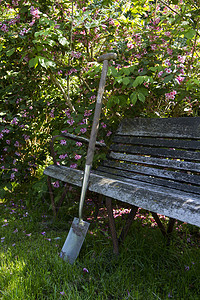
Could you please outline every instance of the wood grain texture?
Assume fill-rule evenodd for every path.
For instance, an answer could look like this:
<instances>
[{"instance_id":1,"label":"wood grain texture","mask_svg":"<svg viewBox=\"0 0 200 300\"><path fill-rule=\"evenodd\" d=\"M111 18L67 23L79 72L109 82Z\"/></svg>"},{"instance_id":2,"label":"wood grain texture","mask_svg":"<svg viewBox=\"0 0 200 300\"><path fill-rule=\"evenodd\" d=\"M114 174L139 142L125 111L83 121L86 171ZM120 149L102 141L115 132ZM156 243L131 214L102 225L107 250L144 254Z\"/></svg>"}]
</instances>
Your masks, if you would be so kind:
<instances>
[{"instance_id":1,"label":"wood grain texture","mask_svg":"<svg viewBox=\"0 0 200 300\"><path fill-rule=\"evenodd\" d=\"M200 196L194 194L176 190L165 187L154 185L132 179L131 183L116 179L110 175L107 178L105 175L101 175L97 172L90 175L89 190L118 200L124 202L167 216L195 225L200 227ZM45 169L44 174L52 177L78 186L82 186L83 171L75 170L70 168L51 165Z\"/></svg>"},{"instance_id":2,"label":"wood grain texture","mask_svg":"<svg viewBox=\"0 0 200 300\"><path fill-rule=\"evenodd\" d=\"M159 119L146 118L124 119L121 123L119 128L116 134L124 135L128 135L153 137L186 138L186 139L191 138L200 139L200 117L183 117L179 118L157 118Z\"/></svg>"},{"instance_id":3,"label":"wood grain texture","mask_svg":"<svg viewBox=\"0 0 200 300\"><path fill-rule=\"evenodd\" d=\"M89 190L100 194L141 208L195 225L200 227L200 117L194 118L145 119L126 119L122 121L110 147L110 151L105 161L101 163L99 167L90 174L89 186ZM45 169L44 174L56 179L81 187L83 178L83 171L77 170L62 166L52 165Z\"/></svg>"}]
</instances>

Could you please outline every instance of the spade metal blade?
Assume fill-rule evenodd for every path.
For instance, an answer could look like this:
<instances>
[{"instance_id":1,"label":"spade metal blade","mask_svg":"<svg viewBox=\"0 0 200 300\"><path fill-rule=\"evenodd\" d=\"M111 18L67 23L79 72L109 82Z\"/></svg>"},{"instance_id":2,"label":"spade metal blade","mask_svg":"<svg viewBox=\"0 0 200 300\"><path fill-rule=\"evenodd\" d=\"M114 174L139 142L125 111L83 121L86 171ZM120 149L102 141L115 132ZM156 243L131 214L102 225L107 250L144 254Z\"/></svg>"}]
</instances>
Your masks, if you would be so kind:
<instances>
[{"instance_id":1,"label":"spade metal blade","mask_svg":"<svg viewBox=\"0 0 200 300\"><path fill-rule=\"evenodd\" d=\"M61 251L60 256L62 258L66 261L68 261L72 265L78 256L84 240L88 230L90 223L83 221L79 222L79 218L74 218L73 222L68 235Z\"/></svg>"}]
</instances>

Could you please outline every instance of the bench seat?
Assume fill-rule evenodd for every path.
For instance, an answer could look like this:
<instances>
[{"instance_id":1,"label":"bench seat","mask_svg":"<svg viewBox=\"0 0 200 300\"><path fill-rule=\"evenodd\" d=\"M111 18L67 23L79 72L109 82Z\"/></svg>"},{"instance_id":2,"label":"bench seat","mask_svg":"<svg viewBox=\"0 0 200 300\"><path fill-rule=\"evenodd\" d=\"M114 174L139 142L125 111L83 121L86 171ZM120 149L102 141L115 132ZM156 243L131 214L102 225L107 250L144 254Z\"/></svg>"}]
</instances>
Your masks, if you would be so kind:
<instances>
[{"instance_id":1,"label":"bench seat","mask_svg":"<svg viewBox=\"0 0 200 300\"><path fill-rule=\"evenodd\" d=\"M147 183L127 178L122 178L119 176L96 171L92 171L88 188L91 191L124 202L140 207L147 210L179 220L183 222L189 223L200 227L200 195L183 191ZM63 166L50 165L45 169L44 174L51 177L73 185L81 187L83 178L83 171L73 169Z\"/></svg>"},{"instance_id":2,"label":"bench seat","mask_svg":"<svg viewBox=\"0 0 200 300\"><path fill-rule=\"evenodd\" d=\"M112 143L108 152L107 159L100 163L97 169L91 172L88 189L101 195L106 196L106 202L114 247L114 251L118 253L118 247L112 213L111 199L115 199L131 205L132 209L131 218L133 219L136 213L138 207L151 211L163 234L171 233L175 220L179 220L200 227L200 117L186 117L182 118L175 118L147 119L140 118L132 119L124 119L112 139ZM57 165L54 154L54 164L47 167L44 172L49 178L54 178L61 181L81 187L83 176L83 171ZM170 229L166 232L157 214L160 214L169 217ZM49 189L51 185L49 182Z\"/></svg>"}]
</instances>

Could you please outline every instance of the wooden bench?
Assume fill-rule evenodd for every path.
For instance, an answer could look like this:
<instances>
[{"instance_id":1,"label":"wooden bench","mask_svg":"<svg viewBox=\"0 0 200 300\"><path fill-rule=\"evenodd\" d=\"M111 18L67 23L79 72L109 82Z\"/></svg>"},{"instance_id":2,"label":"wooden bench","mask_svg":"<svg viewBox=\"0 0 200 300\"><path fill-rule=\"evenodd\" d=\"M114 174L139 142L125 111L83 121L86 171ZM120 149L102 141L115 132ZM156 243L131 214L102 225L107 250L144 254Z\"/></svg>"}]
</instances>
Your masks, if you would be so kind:
<instances>
[{"instance_id":1,"label":"wooden bench","mask_svg":"<svg viewBox=\"0 0 200 300\"><path fill-rule=\"evenodd\" d=\"M120 240L123 240L127 233L131 223L135 216L138 208L143 208L151 212L163 235L168 236L172 231L176 219L200 227L200 117L183 117L179 118L170 118L152 119L146 118L124 119L112 139L112 143L106 160L102 162L96 170L93 170L90 176L89 190L97 193L106 196L106 203L115 254L118 253L118 242L112 210L112 199L116 199L125 203L130 204L132 208L125 227L120 236ZM51 144L52 154L54 158L54 164L47 167L44 172L48 177L50 190L52 194L50 177L77 186L82 186L83 171L57 165L52 140ZM167 230L160 221L158 214L164 215L170 218ZM71 135L65 135L66 138L75 138Z\"/></svg>"}]
</instances>

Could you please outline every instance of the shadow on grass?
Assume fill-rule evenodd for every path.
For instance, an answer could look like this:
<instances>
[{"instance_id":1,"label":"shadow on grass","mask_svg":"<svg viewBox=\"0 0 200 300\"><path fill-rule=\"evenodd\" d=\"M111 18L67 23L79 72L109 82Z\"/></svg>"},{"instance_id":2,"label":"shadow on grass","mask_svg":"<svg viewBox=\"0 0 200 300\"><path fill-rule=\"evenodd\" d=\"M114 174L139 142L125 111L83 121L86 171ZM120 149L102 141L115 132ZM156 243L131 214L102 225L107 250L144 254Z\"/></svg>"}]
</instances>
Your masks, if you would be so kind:
<instances>
[{"instance_id":1,"label":"shadow on grass","mask_svg":"<svg viewBox=\"0 0 200 300\"><path fill-rule=\"evenodd\" d=\"M200 291L199 228L177 224L170 247L166 246L163 237L154 222L151 215L143 211L138 214L125 241L120 247L120 256L115 256L112 251L112 243L108 230L108 223L106 210L103 206L97 220L93 217L95 212L91 201L87 202L85 212L90 218L91 225L78 258L73 266L65 262L58 256L67 236L73 218L77 213L77 205L72 206L70 211L63 211L54 222L52 217L36 210L28 211L22 200L17 204L12 201L0 205L2 219L0 224L1 240L1 258L0 291L1 299L115 299L200 299ZM126 213L120 213L124 210L116 206L115 208L117 229L121 230Z\"/></svg>"}]
</instances>

